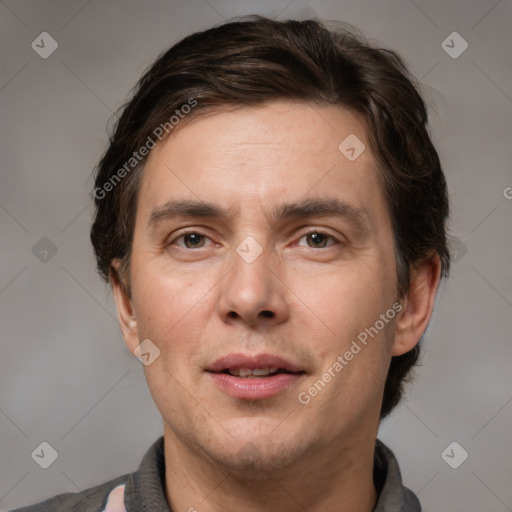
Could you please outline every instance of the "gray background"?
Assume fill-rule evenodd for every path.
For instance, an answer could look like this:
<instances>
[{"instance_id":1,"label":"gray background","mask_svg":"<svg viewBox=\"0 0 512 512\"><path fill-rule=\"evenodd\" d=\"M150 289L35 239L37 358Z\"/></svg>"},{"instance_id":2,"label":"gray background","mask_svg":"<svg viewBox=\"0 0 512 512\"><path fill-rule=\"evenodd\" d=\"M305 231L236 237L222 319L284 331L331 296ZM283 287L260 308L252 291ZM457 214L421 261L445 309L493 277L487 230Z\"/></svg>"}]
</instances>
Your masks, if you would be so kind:
<instances>
[{"instance_id":1,"label":"gray background","mask_svg":"<svg viewBox=\"0 0 512 512\"><path fill-rule=\"evenodd\" d=\"M110 116L127 98L131 87L156 56L183 36L236 15L258 13L282 19L312 16L346 21L358 27L371 41L398 51L424 86L430 109L432 132L450 187L455 260L451 278L439 294L434 318L428 330L422 363L402 405L382 424L379 436L397 453L406 484L419 496L425 511L512 511L512 347L512 275L510 263L512 197L511 147L512 93L511 39L512 5L511 1L310 1L186 1L7 1L0 2L1 66L0 86L1 134L0 220L2 243L0 278L0 508L8 509L66 491L78 491L137 468L141 456L162 431L161 420L147 389L140 364L128 351L121 338L112 297L97 276L88 236L92 213L88 192L92 189L91 172L106 145L106 125ZM30 454L44 440L58 451L58 459L45 471L35 463ZM447 465L440 454L454 440L469 453L469 458L455 470ZM30 46L42 31L49 32L59 45L56 52L44 60ZM470 44L467 50L455 60L440 45L455 30ZM40 252L49 246L44 236L58 249L55 255Z\"/></svg>"}]
</instances>

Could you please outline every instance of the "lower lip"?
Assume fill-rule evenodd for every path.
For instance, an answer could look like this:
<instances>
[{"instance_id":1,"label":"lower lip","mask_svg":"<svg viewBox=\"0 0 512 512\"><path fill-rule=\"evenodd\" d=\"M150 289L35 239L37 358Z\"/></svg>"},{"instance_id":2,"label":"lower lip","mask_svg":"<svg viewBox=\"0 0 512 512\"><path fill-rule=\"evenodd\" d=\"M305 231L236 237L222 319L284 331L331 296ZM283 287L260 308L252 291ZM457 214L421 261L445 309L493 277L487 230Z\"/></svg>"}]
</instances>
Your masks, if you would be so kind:
<instances>
[{"instance_id":1,"label":"lower lip","mask_svg":"<svg viewBox=\"0 0 512 512\"><path fill-rule=\"evenodd\" d=\"M297 383L304 374L299 373L295 374L283 373L278 374L267 377L243 378L224 373L209 373L218 387L227 394L235 398L246 400L257 400L269 398L291 387Z\"/></svg>"}]
</instances>

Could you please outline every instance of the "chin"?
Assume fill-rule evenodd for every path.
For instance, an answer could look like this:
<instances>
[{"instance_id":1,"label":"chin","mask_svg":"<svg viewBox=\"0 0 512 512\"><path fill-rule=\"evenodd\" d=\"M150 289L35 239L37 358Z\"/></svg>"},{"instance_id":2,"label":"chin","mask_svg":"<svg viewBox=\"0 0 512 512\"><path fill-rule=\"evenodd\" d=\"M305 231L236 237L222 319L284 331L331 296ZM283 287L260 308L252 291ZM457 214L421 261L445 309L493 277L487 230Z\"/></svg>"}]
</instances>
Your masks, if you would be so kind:
<instances>
[{"instance_id":1,"label":"chin","mask_svg":"<svg viewBox=\"0 0 512 512\"><path fill-rule=\"evenodd\" d=\"M300 457L302 451L298 447L282 446L269 446L263 439L260 443L248 442L233 452L219 451L215 450L215 452L209 451L209 455L215 462L229 471L235 473L238 478L243 479L248 478L252 479L257 478L268 479L270 473L276 473L286 469L295 461Z\"/></svg>"},{"instance_id":2,"label":"chin","mask_svg":"<svg viewBox=\"0 0 512 512\"><path fill-rule=\"evenodd\" d=\"M297 432L290 431L289 426L279 429L280 422L267 420L250 423L246 418L243 422L239 421L236 429L226 429L232 436L226 436L226 431L209 446L203 448L214 462L222 466L230 472L234 471L238 474L253 478L259 476L268 478L268 472L278 472L287 468L313 448L312 443Z\"/></svg>"}]
</instances>

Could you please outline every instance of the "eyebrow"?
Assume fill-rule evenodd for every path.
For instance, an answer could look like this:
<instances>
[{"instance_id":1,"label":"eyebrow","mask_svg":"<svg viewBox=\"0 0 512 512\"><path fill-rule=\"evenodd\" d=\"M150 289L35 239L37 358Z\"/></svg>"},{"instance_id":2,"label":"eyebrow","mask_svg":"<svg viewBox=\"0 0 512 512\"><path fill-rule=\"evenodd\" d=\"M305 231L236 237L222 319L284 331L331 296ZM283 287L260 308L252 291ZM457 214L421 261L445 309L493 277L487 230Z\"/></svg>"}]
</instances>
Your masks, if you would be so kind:
<instances>
[{"instance_id":1,"label":"eyebrow","mask_svg":"<svg viewBox=\"0 0 512 512\"><path fill-rule=\"evenodd\" d=\"M326 217L335 217L349 220L361 231L366 232L370 231L369 222L369 216L366 210L357 207L339 199L325 197L327 198L310 198L291 203L286 203L274 206L266 216L267 220L274 223L289 219L294 219ZM237 209L230 208L226 209L219 205L201 200L171 200L154 209L150 216L148 223L148 228L153 228L162 221L177 218L194 218L215 219L226 222L232 221L238 213Z\"/></svg>"}]
</instances>

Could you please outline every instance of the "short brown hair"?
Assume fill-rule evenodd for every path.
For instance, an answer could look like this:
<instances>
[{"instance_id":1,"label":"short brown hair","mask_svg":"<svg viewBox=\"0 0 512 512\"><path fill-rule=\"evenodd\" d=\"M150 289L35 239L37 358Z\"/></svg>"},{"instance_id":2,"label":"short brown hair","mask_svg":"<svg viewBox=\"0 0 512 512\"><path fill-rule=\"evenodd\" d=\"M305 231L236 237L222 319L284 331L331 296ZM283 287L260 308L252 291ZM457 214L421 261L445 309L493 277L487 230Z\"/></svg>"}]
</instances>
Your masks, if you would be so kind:
<instances>
[{"instance_id":1,"label":"short brown hair","mask_svg":"<svg viewBox=\"0 0 512 512\"><path fill-rule=\"evenodd\" d=\"M96 212L91 231L91 240L95 251L99 273L108 282L113 273L112 260L121 259L119 277L129 294L129 266L139 184L146 157L132 161L134 153L154 138L157 126L167 126L166 133L172 133L171 117L192 99L197 103L184 122L207 111L261 104L274 100L296 100L312 104L341 106L358 114L366 123L370 145L381 171L380 178L393 225L397 270L397 292L402 297L408 290L411 270L415 264L438 254L441 261L442 275L447 277L450 263L445 226L448 215L447 187L438 156L428 133L426 107L415 81L395 51L371 47L362 36L339 26L331 30L317 20L277 21L257 16L251 16L190 35L173 46L159 57L138 82L131 100L125 105L96 172L94 196ZM392 358L385 386L380 418L385 417L400 400L406 376L419 357L419 343L409 353Z\"/></svg>"}]
</instances>

